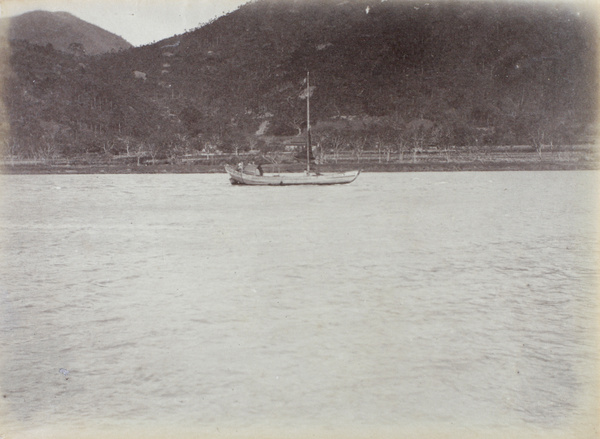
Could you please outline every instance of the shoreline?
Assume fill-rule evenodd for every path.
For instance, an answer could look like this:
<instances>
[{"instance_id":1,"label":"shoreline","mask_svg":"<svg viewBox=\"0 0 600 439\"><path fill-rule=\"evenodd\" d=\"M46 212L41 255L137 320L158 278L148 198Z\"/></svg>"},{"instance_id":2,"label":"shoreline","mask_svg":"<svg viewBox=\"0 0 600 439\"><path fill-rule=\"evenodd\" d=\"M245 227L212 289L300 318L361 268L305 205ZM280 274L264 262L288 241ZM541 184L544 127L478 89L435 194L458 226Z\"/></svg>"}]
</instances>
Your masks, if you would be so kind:
<instances>
[{"instance_id":1,"label":"shoreline","mask_svg":"<svg viewBox=\"0 0 600 439\"><path fill-rule=\"evenodd\" d=\"M359 158L324 156L325 162L320 164L311 164L311 168L316 169L321 172L341 172L358 169L364 172L448 172L493 171L591 170L600 170L600 148L595 145L565 147L539 153L527 148L515 147L487 151L461 152L449 154L443 151L428 152L387 160L370 152L365 152L363 157ZM285 163L264 163L271 160L267 155L261 158L254 155L245 155L218 155L188 159L177 158L173 160L140 161L136 156L127 156L114 158L95 156L51 159L47 161L39 160L20 160L4 158L0 163L0 174L14 175L25 174L128 174L225 173L224 164L236 165L240 160L247 162L254 160L261 162L265 173L301 172L306 168L304 163L287 159Z\"/></svg>"},{"instance_id":2,"label":"shoreline","mask_svg":"<svg viewBox=\"0 0 600 439\"><path fill-rule=\"evenodd\" d=\"M359 169L363 172L432 172L507 171L557 171L580 170L600 170L600 162L592 159L581 161L513 161L502 162L492 161L452 162L444 162L366 163L323 164L316 167L322 172L340 172L351 169ZM137 166L131 166L120 164L55 165L51 164L5 164L0 167L0 174L11 175L63 174L156 174L160 173L173 174L200 173L198 174L217 173L225 174L224 166L220 164L209 165L205 164L166 164L148 164ZM298 166L281 165L279 172L299 172ZM265 172L273 172L266 169Z\"/></svg>"},{"instance_id":3,"label":"shoreline","mask_svg":"<svg viewBox=\"0 0 600 439\"><path fill-rule=\"evenodd\" d=\"M600 169L600 161L593 154L578 157L574 160L561 160L554 157L541 159L532 157L519 160L506 160L480 158L469 160L451 160L447 161L422 159L417 161L373 162L344 161L343 163L326 163L315 166L321 172L341 172L354 169L359 169L363 172L438 172L501 171L561 171L594 170ZM82 164L32 163L16 163L6 162L0 165L0 174L11 175L66 174L225 174L224 161L210 164L204 163L148 163L139 165L120 163L90 163ZM302 164L262 165L266 173L275 172L301 172L304 168Z\"/></svg>"}]
</instances>

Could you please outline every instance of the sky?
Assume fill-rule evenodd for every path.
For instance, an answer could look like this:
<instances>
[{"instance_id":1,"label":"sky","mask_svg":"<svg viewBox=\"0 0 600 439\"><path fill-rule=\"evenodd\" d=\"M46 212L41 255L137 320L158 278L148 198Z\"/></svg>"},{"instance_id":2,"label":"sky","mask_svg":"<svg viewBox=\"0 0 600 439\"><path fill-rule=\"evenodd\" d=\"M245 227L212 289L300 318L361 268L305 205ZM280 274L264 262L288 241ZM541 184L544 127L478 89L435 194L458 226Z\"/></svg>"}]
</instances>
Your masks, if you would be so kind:
<instances>
[{"instance_id":1,"label":"sky","mask_svg":"<svg viewBox=\"0 0 600 439\"><path fill-rule=\"evenodd\" d=\"M15 16L32 10L61 11L68 12L79 18L120 36L135 46L144 45L167 38L176 34L180 34L206 23L212 19L223 15L236 9L250 0L0 0L0 17L6 17Z\"/></svg>"}]
</instances>

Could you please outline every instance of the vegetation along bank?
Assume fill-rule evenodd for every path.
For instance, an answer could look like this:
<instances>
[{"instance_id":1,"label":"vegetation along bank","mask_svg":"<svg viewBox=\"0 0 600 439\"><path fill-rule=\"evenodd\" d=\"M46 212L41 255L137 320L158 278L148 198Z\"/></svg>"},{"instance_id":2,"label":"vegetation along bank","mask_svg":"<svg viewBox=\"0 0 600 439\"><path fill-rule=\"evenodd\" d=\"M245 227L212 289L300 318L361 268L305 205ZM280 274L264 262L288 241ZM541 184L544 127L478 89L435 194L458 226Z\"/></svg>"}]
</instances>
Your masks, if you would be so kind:
<instances>
[{"instance_id":1,"label":"vegetation along bank","mask_svg":"<svg viewBox=\"0 0 600 439\"><path fill-rule=\"evenodd\" d=\"M257 0L186 33L142 47L120 46L109 51L87 50L83 43L54 45L17 36L11 39L3 90L7 127L1 138L3 172L43 172L66 171L145 172L149 170L180 172L221 171L223 163L255 158L274 166L294 166L290 156L299 151L306 128L304 77L311 72L311 130L318 159L325 168L351 163L368 170L517 169L544 168L576 169L595 167L598 95L596 14L567 3L462 2L338 1L307 0L301 2Z\"/></svg>"}]
</instances>

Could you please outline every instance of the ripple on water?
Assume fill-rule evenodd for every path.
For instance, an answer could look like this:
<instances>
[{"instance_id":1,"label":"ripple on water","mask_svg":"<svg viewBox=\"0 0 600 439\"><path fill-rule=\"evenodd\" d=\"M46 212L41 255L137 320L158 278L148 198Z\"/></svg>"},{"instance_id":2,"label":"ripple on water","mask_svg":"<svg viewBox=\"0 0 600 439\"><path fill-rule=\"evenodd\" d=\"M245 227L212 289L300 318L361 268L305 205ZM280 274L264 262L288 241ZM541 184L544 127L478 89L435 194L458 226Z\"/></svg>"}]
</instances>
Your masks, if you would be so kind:
<instances>
[{"instance_id":1,"label":"ripple on water","mask_svg":"<svg viewBox=\"0 0 600 439\"><path fill-rule=\"evenodd\" d=\"M597 364L596 339L589 334L596 326L597 247L596 208L588 203L596 186L597 172L547 173L486 173L363 174L354 185L324 188L259 189L230 187L223 175L0 176L6 191L0 237L2 290L0 316L4 361L0 384L18 426L55 428L83 423L150 422L154 419L207 431L215 426L275 425L287 429L314 424L324 428L420 425L470 428L474 433L522 426L543 433L579 426L578 432L589 432L595 375L589 371ZM59 369L70 370L67 381Z\"/></svg>"}]
</instances>

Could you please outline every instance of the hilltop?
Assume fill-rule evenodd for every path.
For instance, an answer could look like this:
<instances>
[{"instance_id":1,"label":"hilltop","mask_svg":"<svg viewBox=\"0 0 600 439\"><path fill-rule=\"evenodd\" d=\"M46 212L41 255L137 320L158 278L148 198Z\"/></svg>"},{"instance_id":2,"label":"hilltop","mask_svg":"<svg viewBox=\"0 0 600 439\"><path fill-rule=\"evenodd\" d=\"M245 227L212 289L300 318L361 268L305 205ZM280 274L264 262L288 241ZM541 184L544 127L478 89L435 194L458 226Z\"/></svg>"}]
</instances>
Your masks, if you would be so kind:
<instances>
[{"instance_id":1,"label":"hilltop","mask_svg":"<svg viewBox=\"0 0 600 439\"><path fill-rule=\"evenodd\" d=\"M32 44L44 46L50 44L57 50L78 55L94 55L131 48L133 46L121 37L80 19L66 12L33 11L14 17L2 19L2 26L8 26L8 40L24 40Z\"/></svg>"},{"instance_id":2,"label":"hilltop","mask_svg":"<svg viewBox=\"0 0 600 439\"><path fill-rule=\"evenodd\" d=\"M430 146L448 147L526 145L536 148L582 142L596 120L598 81L596 70L596 23L593 16L561 4L379 2L356 0L343 2L259 0L190 32L151 45L90 57L81 57L21 41L12 42L11 75L7 85L7 98L12 130L9 152L25 157L51 155L72 157L84 154L139 155L174 158L199 151L280 150L285 139L300 134L306 125L303 95L305 73L310 70L313 89L311 116L316 141L323 149L360 151L377 147L401 154Z\"/></svg>"}]
</instances>

